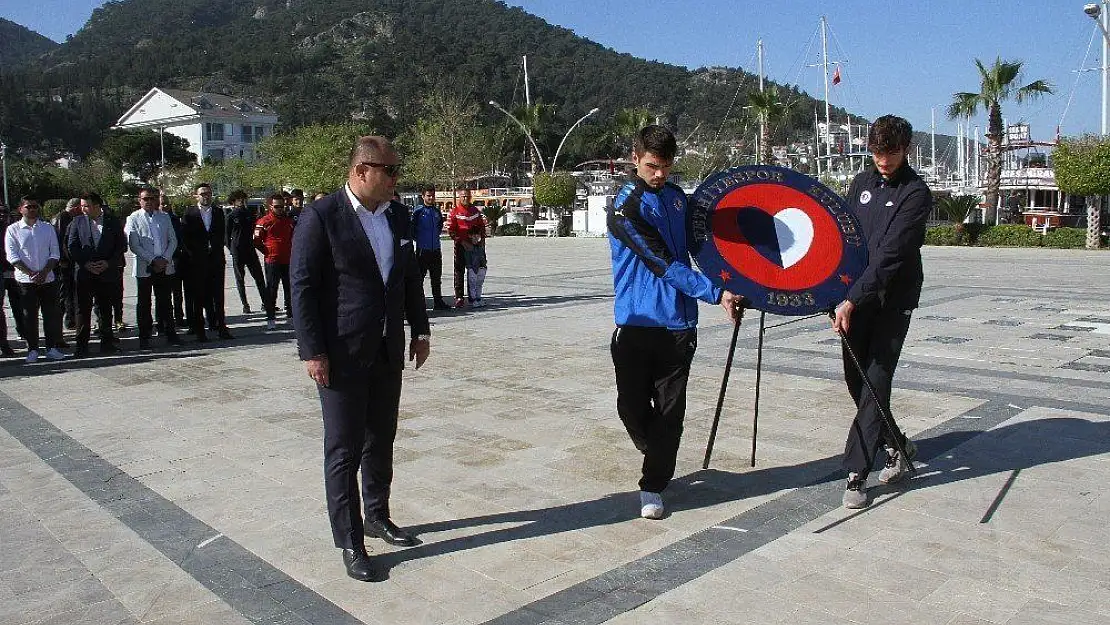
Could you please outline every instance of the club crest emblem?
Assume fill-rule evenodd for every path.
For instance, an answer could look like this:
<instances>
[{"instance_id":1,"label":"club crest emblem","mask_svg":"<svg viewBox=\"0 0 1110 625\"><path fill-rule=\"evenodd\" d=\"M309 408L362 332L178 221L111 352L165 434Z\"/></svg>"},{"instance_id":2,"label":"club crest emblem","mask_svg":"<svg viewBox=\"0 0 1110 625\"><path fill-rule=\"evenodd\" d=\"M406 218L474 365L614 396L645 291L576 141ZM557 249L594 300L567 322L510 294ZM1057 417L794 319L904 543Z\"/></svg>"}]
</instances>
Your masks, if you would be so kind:
<instances>
[{"instance_id":1,"label":"club crest emblem","mask_svg":"<svg viewBox=\"0 0 1110 625\"><path fill-rule=\"evenodd\" d=\"M721 287L746 297L754 308L775 314L790 315L807 315L831 309L843 299L852 283L860 276L867 263L867 248L856 217L839 196L816 180L792 170L771 166L744 166L723 171L707 179L694 193L690 202L691 250L700 269Z\"/></svg>"}]
</instances>

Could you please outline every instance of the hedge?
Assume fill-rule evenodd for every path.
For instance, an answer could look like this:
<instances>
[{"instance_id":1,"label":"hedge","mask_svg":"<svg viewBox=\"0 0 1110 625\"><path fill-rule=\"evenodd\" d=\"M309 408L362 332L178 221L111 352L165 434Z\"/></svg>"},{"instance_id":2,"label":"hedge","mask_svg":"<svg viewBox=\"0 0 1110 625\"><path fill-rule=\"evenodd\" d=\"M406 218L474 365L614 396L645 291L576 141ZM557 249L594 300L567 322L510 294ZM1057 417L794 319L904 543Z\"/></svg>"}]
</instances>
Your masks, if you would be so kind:
<instances>
[{"instance_id":1,"label":"hedge","mask_svg":"<svg viewBox=\"0 0 1110 625\"><path fill-rule=\"evenodd\" d=\"M1023 224L1007 224L991 226L969 224L967 228L962 237L958 235L956 225L944 225L927 228L924 244L942 246L967 245L990 247L1041 247L1064 248L1084 248L1086 243L1086 230L1081 228L1056 228L1044 236Z\"/></svg>"}]
</instances>

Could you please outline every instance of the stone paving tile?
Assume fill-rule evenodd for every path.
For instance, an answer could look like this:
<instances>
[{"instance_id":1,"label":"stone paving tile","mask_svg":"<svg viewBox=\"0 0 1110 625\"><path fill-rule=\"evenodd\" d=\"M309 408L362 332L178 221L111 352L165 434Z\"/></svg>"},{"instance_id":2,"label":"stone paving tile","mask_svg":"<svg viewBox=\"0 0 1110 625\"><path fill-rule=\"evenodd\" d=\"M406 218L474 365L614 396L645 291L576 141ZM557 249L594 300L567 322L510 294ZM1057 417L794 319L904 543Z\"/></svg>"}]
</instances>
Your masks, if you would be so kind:
<instances>
[{"instance_id":1,"label":"stone paving tile","mask_svg":"<svg viewBox=\"0 0 1110 625\"><path fill-rule=\"evenodd\" d=\"M772 330L765 359L757 468L749 468L754 349L739 351L711 472L697 471L717 397L729 328L713 307L704 306L700 346L691 377L687 425L669 517L659 524L636 519L636 458L614 414L615 397L607 347L612 307L605 241L494 239L490 251L501 261L489 280L491 309L435 317L433 357L421 372L406 371L393 516L420 530L426 544L409 551L370 544L392 568L390 582L362 586L343 577L322 504L318 402L287 342L247 344L262 333L249 325L234 328L241 344L186 353L186 357L0 379L0 388L144 485L303 584L368 623L477 623L497 617L669 547L822 476L840 449L852 409L839 381L840 358L823 320ZM567 618L704 622L833 623L911 618L918 622L974 623L976 617L1017 618L1012 602L1050 621L1058 614L1106 613L1106 528L1106 448L1082 432L1062 443L1035 428L959 448L922 471L942 471L905 494L883 493L877 507L856 518L837 510L820 516L783 537L675 588L665 582L690 563L670 562L667 574L593 602L565 602ZM908 432L924 431L978 406L987 392L1052 404L1077 401L1110 413L1104 372L1057 368L1110 349L1106 335L1067 328L1109 317L1110 287L1080 281L1075 262L1098 266L1102 256L1038 249L1036 260L1074 301L1034 290L1002 292L1015 264L1033 261L1027 250L925 250L930 280L904 354L893 408ZM312 615L218 602L127 528L116 527L82 496L50 497L57 491L76 493L66 480L0 431L0 560L0 610L14 595L2 574L33 563L36 550L10 549L20 564L7 567L6 528L36 520L39 531L12 535L33 543L68 553L112 588L97 604L109 614L127 604L139 618L168 623L239 623L244 610L270 623L310 623ZM498 343L498 357L471 371L454 368L475 344ZM903 577L870 575L849 583L853 564L872 572L890 567L889 553L913 562ZM165 583L149 588L119 572L129 559ZM987 525L978 522L1016 467L1022 470ZM1070 332L1068 341L1020 341L1012 322L1025 334ZM1028 424L1078 417L1041 411L1025 414ZM974 558L986 564L978 576L952 562ZM1058 309L1052 319L1024 310L1029 304ZM858 591L855 607L834 596L836 589ZM23 511L5 515L4 497L20 502ZM961 345L929 342L935 336L970 339ZM937 600L955 585L958 607ZM65 531L84 515L93 521L74 532ZM13 576L30 588L34 576ZM744 341L755 335L749 318ZM704 610L714 601L728 609Z\"/></svg>"}]
</instances>

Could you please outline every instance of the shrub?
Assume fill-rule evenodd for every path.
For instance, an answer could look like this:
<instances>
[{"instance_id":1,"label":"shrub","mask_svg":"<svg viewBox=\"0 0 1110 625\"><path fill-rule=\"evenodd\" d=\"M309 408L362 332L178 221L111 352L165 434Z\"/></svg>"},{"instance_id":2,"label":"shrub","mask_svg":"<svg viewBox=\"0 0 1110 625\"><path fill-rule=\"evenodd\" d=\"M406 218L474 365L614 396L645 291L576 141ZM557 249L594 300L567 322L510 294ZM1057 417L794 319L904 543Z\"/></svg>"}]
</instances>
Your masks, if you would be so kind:
<instances>
[{"instance_id":1,"label":"shrub","mask_svg":"<svg viewBox=\"0 0 1110 625\"><path fill-rule=\"evenodd\" d=\"M955 225L943 225L932 227L927 229L925 239L925 245L949 246L958 245L958 239Z\"/></svg>"},{"instance_id":2,"label":"shrub","mask_svg":"<svg viewBox=\"0 0 1110 625\"><path fill-rule=\"evenodd\" d=\"M1001 224L1003 225L984 226L976 240L976 245L992 247L1040 247L1042 243L1042 236L1027 225L1021 224Z\"/></svg>"},{"instance_id":3,"label":"shrub","mask_svg":"<svg viewBox=\"0 0 1110 625\"><path fill-rule=\"evenodd\" d=\"M498 236L525 236L525 225L518 223L509 223L499 227L497 232Z\"/></svg>"},{"instance_id":4,"label":"shrub","mask_svg":"<svg viewBox=\"0 0 1110 625\"><path fill-rule=\"evenodd\" d=\"M1051 231L1046 234L1043 239L1043 244L1046 247L1059 248L1085 248L1086 244L1086 229L1080 228L1071 228L1063 227Z\"/></svg>"},{"instance_id":5,"label":"shrub","mask_svg":"<svg viewBox=\"0 0 1110 625\"><path fill-rule=\"evenodd\" d=\"M55 216L64 211L68 200L64 199L51 199L43 202L39 217L44 221L52 221Z\"/></svg>"},{"instance_id":6,"label":"shrub","mask_svg":"<svg viewBox=\"0 0 1110 625\"><path fill-rule=\"evenodd\" d=\"M540 206L561 207L569 206L574 202L577 184L574 178L567 172L548 173L541 173L536 175L534 181L534 195L536 203Z\"/></svg>"}]
</instances>

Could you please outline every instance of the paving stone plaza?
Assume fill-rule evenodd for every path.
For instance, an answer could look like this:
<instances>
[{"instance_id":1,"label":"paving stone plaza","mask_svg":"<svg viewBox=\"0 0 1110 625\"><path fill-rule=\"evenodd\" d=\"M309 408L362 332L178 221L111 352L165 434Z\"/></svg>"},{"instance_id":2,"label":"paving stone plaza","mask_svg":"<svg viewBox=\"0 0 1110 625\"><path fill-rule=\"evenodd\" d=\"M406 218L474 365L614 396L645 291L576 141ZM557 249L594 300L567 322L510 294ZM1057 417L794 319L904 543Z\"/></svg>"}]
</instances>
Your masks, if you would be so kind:
<instances>
[{"instance_id":1,"label":"paving stone plaza","mask_svg":"<svg viewBox=\"0 0 1110 625\"><path fill-rule=\"evenodd\" d=\"M0 364L0 624L409 624L785 623L798 624L899 623L954 624L1110 623L1110 254L1079 251L955 248L925 248L926 287L896 377L892 410L920 446L918 476L896 487L872 487L876 502L863 512L839 508L844 482L838 460L854 410L841 380L839 344L826 319L805 320L766 332L756 467L750 465L758 316L750 313L743 326L710 471L700 469L732 331L719 308L704 305L677 479L664 495L668 516L656 522L639 518L639 459L616 416L613 372L608 349L612 325L612 290L606 239L503 237L489 240L488 308L433 314L432 355L425 368L405 371L392 503L392 518L417 533L424 544L401 550L368 538L372 556L389 566L389 580L365 585L347 578L331 537L323 494L321 424L316 392L294 352L291 327L267 334L263 315L239 316L229 271L228 313L236 341L139 352L132 332L121 356L26 365L18 358ZM128 284L126 320L134 323L134 289Z\"/></svg>"}]
</instances>

